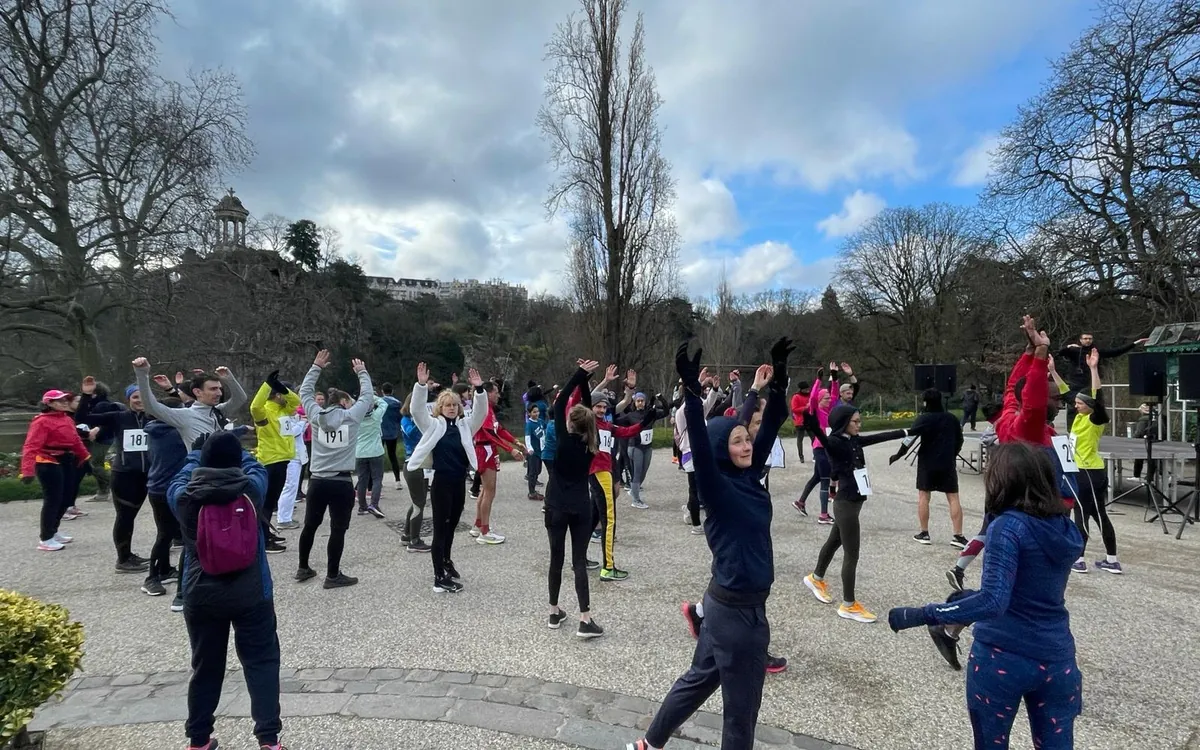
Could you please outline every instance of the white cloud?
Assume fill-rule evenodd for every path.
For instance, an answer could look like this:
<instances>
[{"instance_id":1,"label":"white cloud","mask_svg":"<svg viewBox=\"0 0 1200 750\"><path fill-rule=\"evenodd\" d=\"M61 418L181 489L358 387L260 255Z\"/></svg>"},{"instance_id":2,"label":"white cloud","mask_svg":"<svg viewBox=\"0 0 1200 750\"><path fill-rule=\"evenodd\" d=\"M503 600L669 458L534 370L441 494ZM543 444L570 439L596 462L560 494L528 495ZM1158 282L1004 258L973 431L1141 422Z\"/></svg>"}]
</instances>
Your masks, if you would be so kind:
<instances>
[{"instance_id":1,"label":"white cloud","mask_svg":"<svg viewBox=\"0 0 1200 750\"><path fill-rule=\"evenodd\" d=\"M858 230L885 209L887 203L883 198L873 193L857 190L844 199L841 211L825 218L817 223L817 227L827 238L844 237Z\"/></svg>"},{"instance_id":2,"label":"white cloud","mask_svg":"<svg viewBox=\"0 0 1200 750\"><path fill-rule=\"evenodd\" d=\"M722 180L709 178L700 180L688 179L680 180L677 189L677 197L674 213L684 246L700 245L718 240L736 237L740 231L740 223L735 198Z\"/></svg>"},{"instance_id":3,"label":"white cloud","mask_svg":"<svg viewBox=\"0 0 1200 750\"><path fill-rule=\"evenodd\" d=\"M783 288L819 290L828 285L836 268L837 258L832 256L809 262L801 262L793 248L786 244L768 241L747 247L735 254L705 253L681 267L681 276L690 297L708 297L715 292L723 274L734 294L750 294L774 288Z\"/></svg>"},{"instance_id":4,"label":"white cloud","mask_svg":"<svg viewBox=\"0 0 1200 750\"><path fill-rule=\"evenodd\" d=\"M985 184L991 174L994 155L999 143L999 137L995 134L987 134L960 156L956 164L956 169L952 179L953 184L960 187L966 187L977 186Z\"/></svg>"}]
</instances>

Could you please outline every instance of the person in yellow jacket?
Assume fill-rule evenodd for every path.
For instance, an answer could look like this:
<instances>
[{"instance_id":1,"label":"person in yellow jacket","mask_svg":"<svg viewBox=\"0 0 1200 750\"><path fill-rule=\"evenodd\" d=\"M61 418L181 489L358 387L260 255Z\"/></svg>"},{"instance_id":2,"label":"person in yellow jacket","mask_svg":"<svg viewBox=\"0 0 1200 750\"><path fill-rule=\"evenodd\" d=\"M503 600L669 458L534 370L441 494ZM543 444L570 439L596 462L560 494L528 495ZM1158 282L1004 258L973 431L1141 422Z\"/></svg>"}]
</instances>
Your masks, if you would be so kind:
<instances>
[{"instance_id":1,"label":"person in yellow jacket","mask_svg":"<svg viewBox=\"0 0 1200 750\"><path fill-rule=\"evenodd\" d=\"M256 456L258 460L267 469L268 486L261 518L266 539L266 553L280 553L286 551L285 539L277 534L271 525L271 519L278 507L278 503L287 479L288 464L295 458L295 441L287 428L300 406L300 398L288 385L279 380L279 370L271 372L250 403L250 414L255 423L258 442Z\"/></svg>"}]
</instances>

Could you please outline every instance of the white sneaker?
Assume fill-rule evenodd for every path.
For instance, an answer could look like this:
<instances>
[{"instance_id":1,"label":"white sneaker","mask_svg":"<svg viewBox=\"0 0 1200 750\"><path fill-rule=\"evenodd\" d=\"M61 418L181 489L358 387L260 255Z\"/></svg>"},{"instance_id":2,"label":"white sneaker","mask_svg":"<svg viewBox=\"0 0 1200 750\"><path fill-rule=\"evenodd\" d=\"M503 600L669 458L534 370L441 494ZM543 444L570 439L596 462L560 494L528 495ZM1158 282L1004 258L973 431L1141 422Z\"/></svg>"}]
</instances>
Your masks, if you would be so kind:
<instances>
[{"instance_id":1,"label":"white sneaker","mask_svg":"<svg viewBox=\"0 0 1200 750\"><path fill-rule=\"evenodd\" d=\"M59 532L54 535L54 540L62 544L66 544L71 543L74 539L74 537Z\"/></svg>"},{"instance_id":2,"label":"white sneaker","mask_svg":"<svg viewBox=\"0 0 1200 750\"><path fill-rule=\"evenodd\" d=\"M637 509L648 509L649 505L644 502L640 500L635 500L631 503L631 507Z\"/></svg>"},{"instance_id":3,"label":"white sneaker","mask_svg":"<svg viewBox=\"0 0 1200 750\"><path fill-rule=\"evenodd\" d=\"M469 535L474 538L479 538L481 531L479 527L472 527L469 531Z\"/></svg>"},{"instance_id":4,"label":"white sneaker","mask_svg":"<svg viewBox=\"0 0 1200 750\"><path fill-rule=\"evenodd\" d=\"M44 540L40 542L37 549L41 551L58 551L64 549L64 545L53 538L48 540Z\"/></svg>"},{"instance_id":5,"label":"white sneaker","mask_svg":"<svg viewBox=\"0 0 1200 750\"><path fill-rule=\"evenodd\" d=\"M699 526L693 526L691 530L691 535L704 535L705 533L703 525Z\"/></svg>"},{"instance_id":6,"label":"white sneaker","mask_svg":"<svg viewBox=\"0 0 1200 750\"><path fill-rule=\"evenodd\" d=\"M480 544L487 544L492 545L504 543L506 539L504 536L494 531L490 531L486 534L482 534L475 540Z\"/></svg>"}]
</instances>

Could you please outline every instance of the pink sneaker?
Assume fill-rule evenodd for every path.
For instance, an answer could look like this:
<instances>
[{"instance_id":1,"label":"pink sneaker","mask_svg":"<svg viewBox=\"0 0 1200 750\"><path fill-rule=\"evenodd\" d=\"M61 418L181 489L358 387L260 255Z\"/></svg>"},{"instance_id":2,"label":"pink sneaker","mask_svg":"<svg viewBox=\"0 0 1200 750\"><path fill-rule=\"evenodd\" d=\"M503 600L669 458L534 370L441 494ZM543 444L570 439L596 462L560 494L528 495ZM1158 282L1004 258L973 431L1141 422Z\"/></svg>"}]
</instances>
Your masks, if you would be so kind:
<instances>
[{"instance_id":1,"label":"pink sneaker","mask_svg":"<svg viewBox=\"0 0 1200 750\"><path fill-rule=\"evenodd\" d=\"M833 525L834 521L833 517L827 513L823 513L819 515L818 524L823 525Z\"/></svg>"},{"instance_id":2,"label":"pink sneaker","mask_svg":"<svg viewBox=\"0 0 1200 750\"><path fill-rule=\"evenodd\" d=\"M798 499L792 502L792 507L802 515L807 516L806 504Z\"/></svg>"}]
</instances>

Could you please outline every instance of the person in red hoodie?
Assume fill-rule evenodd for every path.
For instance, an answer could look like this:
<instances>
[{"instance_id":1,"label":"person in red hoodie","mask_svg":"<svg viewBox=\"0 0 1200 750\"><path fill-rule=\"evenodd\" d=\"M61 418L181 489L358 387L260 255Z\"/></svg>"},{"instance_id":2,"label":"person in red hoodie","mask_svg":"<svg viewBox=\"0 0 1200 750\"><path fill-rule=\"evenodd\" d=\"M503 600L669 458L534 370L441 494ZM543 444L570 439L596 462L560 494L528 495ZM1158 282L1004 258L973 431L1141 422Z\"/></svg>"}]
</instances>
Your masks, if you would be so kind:
<instances>
[{"instance_id":1,"label":"person in red hoodie","mask_svg":"<svg viewBox=\"0 0 1200 750\"><path fill-rule=\"evenodd\" d=\"M499 389L494 381L489 380L482 385L488 397L488 411L481 428L474 436L478 470L481 481L480 493L477 499L477 514L471 534L479 544L502 544L506 538L490 527L492 505L495 498L497 474L499 470L499 451L510 453L516 461L522 459L523 453L520 442L497 421L494 409L500 395Z\"/></svg>"},{"instance_id":2,"label":"person in red hoodie","mask_svg":"<svg viewBox=\"0 0 1200 750\"><path fill-rule=\"evenodd\" d=\"M808 408L809 394L804 391L804 384L801 382L796 392L791 398L790 404L791 414L796 433L799 459L801 463L805 463L803 417Z\"/></svg>"},{"instance_id":3,"label":"person in red hoodie","mask_svg":"<svg viewBox=\"0 0 1200 750\"><path fill-rule=\"evenodd\" d=\"M44 551L58 551L73 538L59 532L60 522L67 508L73 505L79 470L91 457L77 430L71 410L72 394L58 390L49 390L43 396L40 414L33 419L28 429L22 452L20 475L24 483L33 483L35 476L42 488L43 502L40 518L40 532L38 549Z\"/></svg>"}]
</instances>

